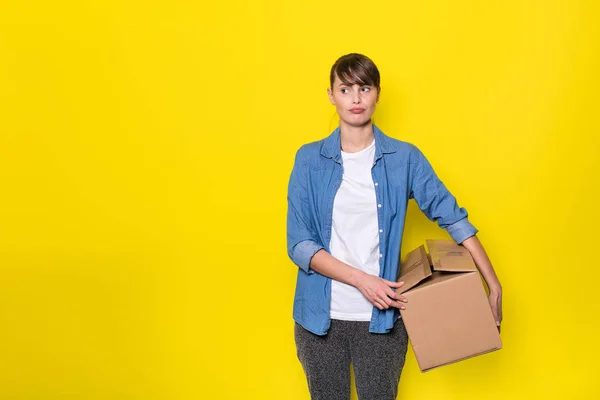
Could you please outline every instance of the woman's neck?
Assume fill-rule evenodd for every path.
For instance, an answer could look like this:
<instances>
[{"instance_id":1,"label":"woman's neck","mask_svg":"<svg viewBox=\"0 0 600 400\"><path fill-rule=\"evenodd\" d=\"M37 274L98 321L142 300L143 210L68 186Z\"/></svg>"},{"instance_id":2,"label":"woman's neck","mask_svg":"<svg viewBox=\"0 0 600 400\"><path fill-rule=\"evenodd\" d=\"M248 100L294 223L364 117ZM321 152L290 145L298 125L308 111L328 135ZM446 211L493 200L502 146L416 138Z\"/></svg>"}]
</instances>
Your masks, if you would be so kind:
<instances>
[{"instance_id":1,"label":"woman's neck","mask_svg":"<svg viewBox=\"0 0 600 400\"><path fill-rule=\"evenodd\" d=\"M374 141L374 136L372 123L369 119L369 122L362 126L353 126L348 124L343 121L340 121L340 134L341 150L348 153L353 153L364 149L370 145Z\"/></svg>"}]
</instances>

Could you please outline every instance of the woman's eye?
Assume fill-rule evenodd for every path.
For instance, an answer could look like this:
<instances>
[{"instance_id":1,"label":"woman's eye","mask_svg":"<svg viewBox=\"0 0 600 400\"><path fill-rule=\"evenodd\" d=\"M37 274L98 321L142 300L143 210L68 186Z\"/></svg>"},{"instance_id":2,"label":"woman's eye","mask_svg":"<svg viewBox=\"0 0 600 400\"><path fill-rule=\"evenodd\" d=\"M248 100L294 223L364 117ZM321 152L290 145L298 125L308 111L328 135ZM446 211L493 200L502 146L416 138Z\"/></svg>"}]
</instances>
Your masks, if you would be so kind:
<instances>
[{"instance_id":1,"label":"woman's eye","mask_svg":"<svg viewBox=\"0 0 600 400\"><path fill-rule=\"evenodd\" d=\"M363 90L367 89L365 90L368 91L371 89L368 87L363 87Z\"/></svg>"},{"instance_id":2,"label":"woman's eye","mask_svg":"<svg viewBox=\"0 0 600 400\"><path fill-rule=\"evenodd\" d=\"M340 90L342 91L340 92L345 93L345 91L349 90L346 88L344 88Z\"/></svg>"}]
</instances>

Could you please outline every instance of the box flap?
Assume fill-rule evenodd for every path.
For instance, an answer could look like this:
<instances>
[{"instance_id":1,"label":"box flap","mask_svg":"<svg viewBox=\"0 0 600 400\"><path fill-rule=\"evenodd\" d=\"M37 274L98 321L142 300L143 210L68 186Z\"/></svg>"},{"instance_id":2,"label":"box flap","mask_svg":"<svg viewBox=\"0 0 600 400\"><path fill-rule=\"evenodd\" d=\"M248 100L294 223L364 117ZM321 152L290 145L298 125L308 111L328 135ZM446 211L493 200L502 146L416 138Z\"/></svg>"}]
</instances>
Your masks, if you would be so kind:
<instances>
[{"instance_id":1,"label":"box flap","mask_svg":"<svg viewBox=\"0 0 600 400\"><path fill-rule=\"evenodd\" d=\"M424 245L421 246L408 253L404 262L401 263L400 271L400 275L397 281L404 281L404 285L401 287L394 290L398 293L402 293L410 289L426 278L432 275L432 272Z\"/></svg>"},{"instance_id":2,"label":"box flap","mask_svg":"<svg viewBox=\"0 0 600 400\"><path fill-rule=\"evenodd\" d=\"M439 271L462 272L477 271L477 268L467 248L458 244L453 240L426 240L433 267L434 270Z\"/></svg>"}]
</instances>

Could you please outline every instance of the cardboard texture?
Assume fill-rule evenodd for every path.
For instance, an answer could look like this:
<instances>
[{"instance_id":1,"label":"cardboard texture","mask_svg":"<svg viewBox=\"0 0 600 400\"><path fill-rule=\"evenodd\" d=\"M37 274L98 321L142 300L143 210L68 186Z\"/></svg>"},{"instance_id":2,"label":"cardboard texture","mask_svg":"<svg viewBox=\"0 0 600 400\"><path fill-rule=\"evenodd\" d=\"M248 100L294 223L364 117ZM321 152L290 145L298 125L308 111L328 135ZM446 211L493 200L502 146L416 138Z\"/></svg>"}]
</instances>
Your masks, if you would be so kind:
<instances>
[{"instance_id":1,"label":"cardboard texture","mask_svg":"<svg viewBox=\"0 0 600 400\"><path fill-rule=\"evenodd\" d=\"M435 368L503 348L500 337L479 272L468 250L452 240L427 240L428 255L423 245L410 252L401 264L399 281L404 281L405 285L395 290L409 299L405 310L400 310L421 372L425 372Z\"/></svg>"}]
</instances>

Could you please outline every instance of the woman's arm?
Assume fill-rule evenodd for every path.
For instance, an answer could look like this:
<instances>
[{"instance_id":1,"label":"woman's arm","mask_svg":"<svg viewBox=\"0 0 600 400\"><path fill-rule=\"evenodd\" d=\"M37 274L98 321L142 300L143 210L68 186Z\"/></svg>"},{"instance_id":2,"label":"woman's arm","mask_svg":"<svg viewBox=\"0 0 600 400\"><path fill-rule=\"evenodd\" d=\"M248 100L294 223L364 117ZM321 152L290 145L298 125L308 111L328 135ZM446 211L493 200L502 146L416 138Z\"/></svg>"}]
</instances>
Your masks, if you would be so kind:
<instances>
[{"instance_id":1,"label":"woman's arm","mask_svg":"<svg viewBox=\"0 0 600 400\"><path fill-rule=\"evenodd\" d=\"M502 319L502 288L489 259L481 243L476 235L475 235L468 238L462 242L463 246L468 249L475 263L485 280L490 292L489 298L488 298L499 332Z\"/></svg>"},{"instance_id":2,"label":"woman's arm","mask_svg":"<svg viewBox=\"0 0 600 400\"><path fill-rule=\"evenodd\" d=\"M489 300L495 320L499 330L502 319L501 301L502 297L502 288L484 249L476 235L479 230L470 223L466 209L459 207L456 199L439 178L430 163L421 151L415 145L411 158L411 164L415 164L411 174L411 190L410 197L415 199L419 207L431 221L436 221L441 228L446 229L454 240L468 249L490 290Z\"/></svg>"},{"instance_id":3,"label":"woman's arm","mask_svg":"<svg viewBox=\"0 0 600 400\"><path fill-rule=\"evenodd\" d=\"M409 175L410 185L410 191L409 198L413 198L423 213L432 221L437 222L440 228L445 229L454 240L459 244L468 238L476 234L479 230L470 223L466 209L459 206L455 197L439 178L428 160L422 152L414 145L410 157L410 171Z\"/></svg>"},{"instance_id":4,"label":"woman's arm","mask_svg":"<svg viewBox=\"0 0 600 400\"><path fill-rule=\"evenodd\" d=\"M395 307L404 309L407 301L405 297L395 292L392 288L398 288L404 285L404 282L392 282L374 275L370 275L356 268L341 261L323 249L315 253L310 262L310 269L330 278L355 287L373 304L381 310L391 307Z\"/></svg>"}]
</instances>

